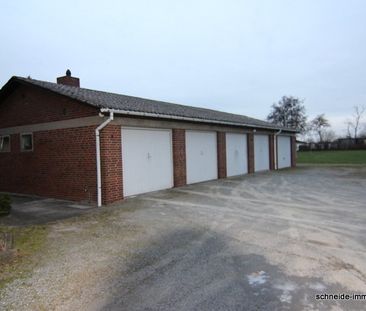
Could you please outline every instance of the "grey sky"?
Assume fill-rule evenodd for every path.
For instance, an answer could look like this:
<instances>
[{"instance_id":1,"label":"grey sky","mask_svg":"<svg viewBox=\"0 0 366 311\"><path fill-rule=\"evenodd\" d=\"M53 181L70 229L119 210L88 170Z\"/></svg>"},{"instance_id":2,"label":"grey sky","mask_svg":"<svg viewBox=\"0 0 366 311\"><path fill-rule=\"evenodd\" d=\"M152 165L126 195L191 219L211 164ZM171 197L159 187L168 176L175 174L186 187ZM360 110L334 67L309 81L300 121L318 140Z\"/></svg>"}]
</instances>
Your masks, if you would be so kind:
<instances>
[{"instance_id":1,"label":"grey sky","mask_svg":"<svg viewBox=\"0 0 366 311\"><path fill-rule=\"evenodd\" d=\"M0 1L1 46L0 71L0 85L4 84L12 75L31 76L36 79L55 81L56 76L63 75L68 67L80 79L82 87L90 88L222 110L264 119L269 112L271 104L279 100L283 94L304 98L308 114L312 117L325 112L337 133L343 134L344 121L352 112L352 106L366 103L366 1L306 0L301 1L287 0L258 1L221 0L171 1L165 0L143 1L64 1Z\"/></svg>"}]
</instances>

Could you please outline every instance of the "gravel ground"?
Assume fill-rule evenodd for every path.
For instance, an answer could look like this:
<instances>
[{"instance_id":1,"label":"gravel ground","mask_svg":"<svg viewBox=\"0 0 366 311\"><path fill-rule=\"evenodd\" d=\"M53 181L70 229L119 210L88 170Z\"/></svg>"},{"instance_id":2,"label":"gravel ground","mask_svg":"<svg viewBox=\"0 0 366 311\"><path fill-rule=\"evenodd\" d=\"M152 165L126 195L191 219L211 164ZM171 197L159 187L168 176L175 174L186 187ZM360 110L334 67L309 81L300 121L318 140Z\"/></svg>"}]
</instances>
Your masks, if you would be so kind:
<instances>
[{"instance_id":1,"label":"gravel ground","mask_svg":"<svg viewBox=\"0 0 366 311\"><path fill-rule=\"evenodd\" d=\"M46 247L34 257L35 267L30 275L13 281L0 292L0 310L10 310L366 310L366 301L343 301L315 300L315 294L356 293L366 294L366 204L366 167L310 168L302 168L215 181L144 195L70 219L51 223Z\"/></svg>"}]
</instances>

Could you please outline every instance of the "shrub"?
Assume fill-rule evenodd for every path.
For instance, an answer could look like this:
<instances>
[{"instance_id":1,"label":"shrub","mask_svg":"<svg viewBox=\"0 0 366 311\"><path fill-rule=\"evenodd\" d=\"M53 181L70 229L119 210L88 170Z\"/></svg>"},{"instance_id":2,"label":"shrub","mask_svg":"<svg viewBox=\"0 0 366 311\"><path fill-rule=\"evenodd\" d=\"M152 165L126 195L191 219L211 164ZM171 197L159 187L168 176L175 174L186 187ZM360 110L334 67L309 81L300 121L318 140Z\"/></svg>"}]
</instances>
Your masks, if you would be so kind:
<instances>
[{"instance_id":1,"label":"shrub","mask_svg":"<svg viewBox=\"0 0 366 311\"><path fill-rule=\"evenodd\" d=\"M11 199L9 195L5 194L0 194L0 216L9 214L11 209Z\"/></svg>"}]
</instances>

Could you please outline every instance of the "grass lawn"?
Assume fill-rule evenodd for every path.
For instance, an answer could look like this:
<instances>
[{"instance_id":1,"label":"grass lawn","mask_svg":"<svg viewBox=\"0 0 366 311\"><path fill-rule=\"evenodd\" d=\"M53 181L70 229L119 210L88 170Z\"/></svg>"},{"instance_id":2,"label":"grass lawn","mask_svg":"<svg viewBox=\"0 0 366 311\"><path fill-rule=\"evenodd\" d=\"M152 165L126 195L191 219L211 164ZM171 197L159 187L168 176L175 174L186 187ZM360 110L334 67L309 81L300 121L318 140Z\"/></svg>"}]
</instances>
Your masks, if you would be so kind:
<instances>
[{"instance_id":1,"label":"grass lawn","mask_svg":"<svg viewBox=\"0 0 366 311\"><path fill-rule=\"evenodd\" d=\"M323 164L366 164L366 150L341 150L339 151L304 151L296 153L298 154L297 163Z\"/></svg>"}]
</instances>

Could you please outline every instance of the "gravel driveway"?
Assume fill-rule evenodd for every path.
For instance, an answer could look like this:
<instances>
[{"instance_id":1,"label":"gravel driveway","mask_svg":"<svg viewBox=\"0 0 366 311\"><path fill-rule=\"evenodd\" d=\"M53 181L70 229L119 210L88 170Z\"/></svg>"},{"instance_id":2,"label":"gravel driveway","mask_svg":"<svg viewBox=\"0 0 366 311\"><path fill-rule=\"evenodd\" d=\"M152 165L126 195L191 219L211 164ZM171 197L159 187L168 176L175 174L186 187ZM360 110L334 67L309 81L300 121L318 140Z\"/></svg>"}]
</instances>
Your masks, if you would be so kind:
<instances>
[{"instance_id":1,"label":"gravel driveway","mask_svg":"<svg viewBox=\"0 0 366 311\"><path fill-rule=\"evenodd\" d=\"M47 246L32 259L37 263L30 276L10 282L0 293L0 309L19 310L366 310L366 301L315 300L317 294L366 293L366 168L308 167L209 182L131 198L122 203L90 212L84 215L50 224Z\"/></svg>"}]
</instances>

